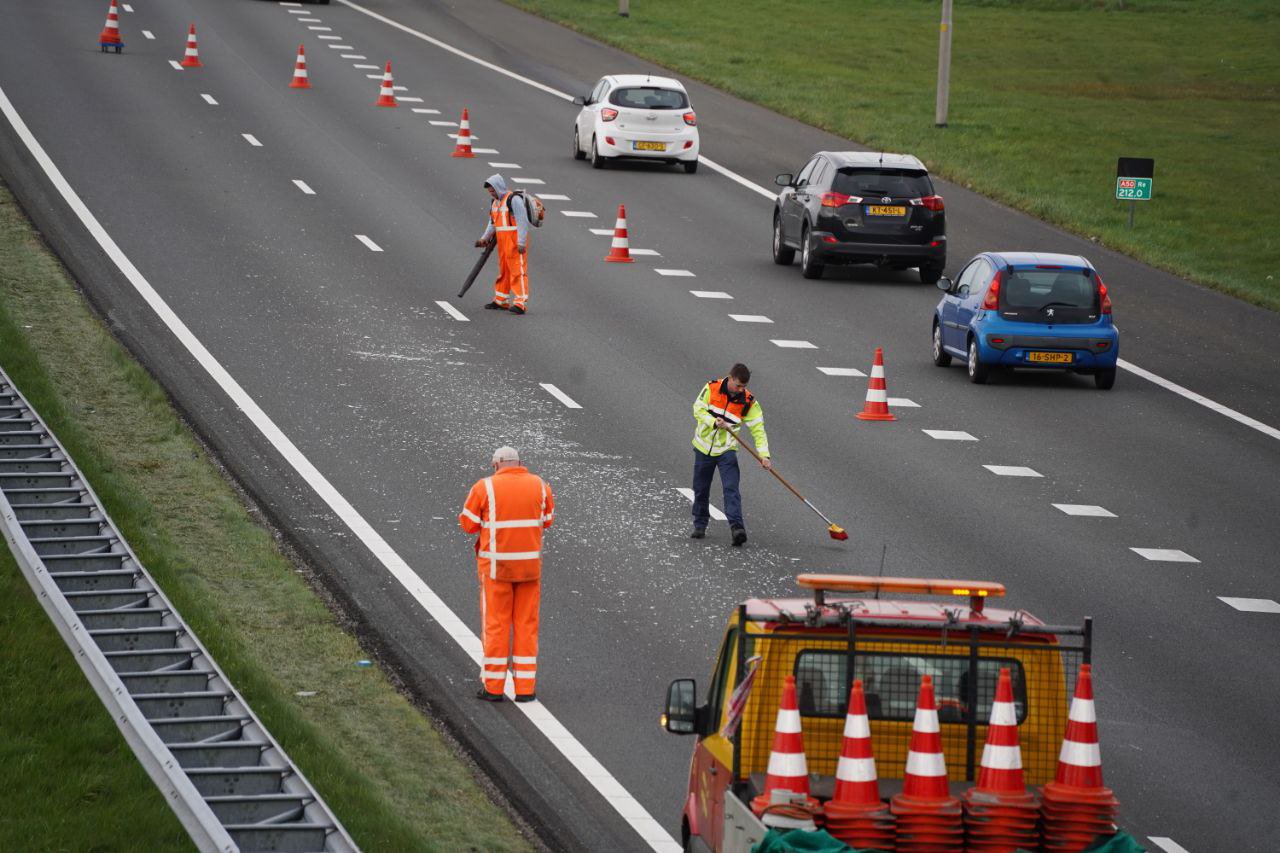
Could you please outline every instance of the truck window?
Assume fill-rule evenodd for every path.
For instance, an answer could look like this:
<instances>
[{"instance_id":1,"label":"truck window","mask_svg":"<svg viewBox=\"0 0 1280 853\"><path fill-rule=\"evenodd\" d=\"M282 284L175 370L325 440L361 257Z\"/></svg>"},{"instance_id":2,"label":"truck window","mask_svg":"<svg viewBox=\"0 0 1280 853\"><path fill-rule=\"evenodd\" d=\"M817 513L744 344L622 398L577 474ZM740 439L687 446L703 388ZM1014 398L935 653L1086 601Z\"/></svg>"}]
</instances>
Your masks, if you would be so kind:
<instances>
[{"instance_id":1,"label":"truck window","mask_svg":"<svg viewBox=\"0 0 1280 853\"><path fill-rule=\"evenodd\" d=\"M716 667L708 693L708 702L710 718L714 723L715 730L719 731L721 719L721 713L725 696L732 690L732 686L727 685L728 674L735 651L736 628L727 631L720 650Z\"/></svg>"},{"instance_id":2,"label":"truck window","mask_svg":"<svg viewBox=\"0 0 1280 853\"><path fill-rule=\"evenodd\" d=\"M908 721L913 719L921 675L932 675L941 722L968 722L969 716L967 707L969 658L958 655L922 655L872 652L855 654L855 677L862 678L869 719ZM847 710L846 653L842 651L810 649L801 651L796 657L795 674L801 715L815 717L843 717ZM1010 668L1018 723L1025 719L1027 710L1025 676L1021 662L1010 658L981 657L978 661L977 722L984 723L989 719L999 671L1003 667Z\"/></svg>"}]
</instances>

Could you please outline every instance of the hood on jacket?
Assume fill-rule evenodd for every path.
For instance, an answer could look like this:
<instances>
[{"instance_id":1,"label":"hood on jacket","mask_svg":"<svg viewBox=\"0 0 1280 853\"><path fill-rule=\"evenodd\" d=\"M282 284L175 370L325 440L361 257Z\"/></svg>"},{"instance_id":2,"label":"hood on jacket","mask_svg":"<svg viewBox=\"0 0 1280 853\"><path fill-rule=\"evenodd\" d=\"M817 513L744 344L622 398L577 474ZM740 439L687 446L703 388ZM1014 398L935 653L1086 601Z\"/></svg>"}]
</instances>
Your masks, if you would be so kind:
<instances>
[{"instance_id":1,"label":"hood on jacket","mask_svg":"<svg viewBox=\"0 0 1280 853\"><path fill-rule=\"evenodd\" d=\"M485 180L485 186L491 186L497 193L499 197L503 196L507 191L506 181L501 174L495 173Z\"/></svg>"}]
</instances>

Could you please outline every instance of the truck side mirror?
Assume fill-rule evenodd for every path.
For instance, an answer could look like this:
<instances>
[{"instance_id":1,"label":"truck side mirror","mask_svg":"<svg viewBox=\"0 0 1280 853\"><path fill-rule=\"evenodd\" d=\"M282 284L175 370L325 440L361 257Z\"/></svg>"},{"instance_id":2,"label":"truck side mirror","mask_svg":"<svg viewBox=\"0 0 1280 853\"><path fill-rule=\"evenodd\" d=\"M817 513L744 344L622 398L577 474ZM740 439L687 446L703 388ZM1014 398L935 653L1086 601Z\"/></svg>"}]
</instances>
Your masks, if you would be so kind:
<instances>
[{"instance_id":1,"label":"truck side mirror","mask_svg":"<svg viewBox=\"0 0 1280 853\"><path fill-rule=\"evenodd\" d=\"M677 734L695 734L697 730L696 683L693 679L677 679L672 682L668 689L665 713L662 717L663 726L669 732Z\"/></svg>"},{"instance_id":2,"label":"truck side mirror","mask_svg":"<svg viewBox=\"0 0 1280 853\"><path fill-rule=\"evenodd\" d=\"M791 186L793 183L794 176L790 173L777 174L775 178L775 184L779 186L786 187Z\"/></svg>"},{"instance_id":3,"label":"truck side mirror","mask_svg":"<svg viewBox=\"0 0 1280 853\"><path fill-rule=\"evenodd\" d=\"M941 276L936 283L936 286L941 290L947 293L953 292L954 288L954 284L952 280L945 276Z\"/></svg>"},{"instance_id":4,"label":"truck side mirror","mask_svg":"<svg viewBox=\"0 0 1280 853\"><path fill-rule=\"evenodd\" d=\"M586 104L586 98L583 96L577 96L572 99L572 103L580 106Z\"/></svg>"}]
</instances>

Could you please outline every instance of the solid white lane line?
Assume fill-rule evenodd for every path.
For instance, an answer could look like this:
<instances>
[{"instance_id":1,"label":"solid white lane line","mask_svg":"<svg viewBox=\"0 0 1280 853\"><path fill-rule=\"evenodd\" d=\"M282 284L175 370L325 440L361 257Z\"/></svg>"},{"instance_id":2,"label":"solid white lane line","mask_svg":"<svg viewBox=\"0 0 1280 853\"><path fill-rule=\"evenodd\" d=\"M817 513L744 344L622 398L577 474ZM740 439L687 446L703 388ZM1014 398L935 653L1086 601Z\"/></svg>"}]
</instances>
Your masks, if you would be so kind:
<instances>
[{"instance_id":1,"label":"solid white lane line","mask_svg":"<svg viewBox=\"0 0 1280 853\"><path fill-rule=\"evenodd\" d=\"M830 376L865 377L866 374L856 368L836 367L818 367L817 369L823 373Z\"/></svg>"},{"instance_id":2,"label":"solid white lane line","mask_svg":"<svg viewBox=\"0 0 1280 853\"><path fill-rule=\"evenodd\" d=\"M615 230L611 228L606 229L596 228L592 228L588 230L594 235L601 236L613 236Z\"/></svg>"},{"instance_id":3,"label":"solid white lane line","mask_svg":"<svg viewBox=\"0 0 1280 853\"><path fill-rule=\"evenodd\" d=\"M771 343L782 348L805 349L817 349L818 347L809 341L803 340L771 339Z\"/></svg>"},{"instance_id":4,"label":"solid white lane line","mask_svg":"<svg viewBox=\"0 0 1280 853\"><path fill-rule=\"evenodd\" d=\"M1042 478L1044 476L1030 467L1019 466L984 465L982 466L996 475L1004 476Z\"/></svg>"},{"instance_id":5,"label":"solid white lane line","mask_svg":"<svg viewBox=\"0 0 1280 853\"><path fill-rule=\"evenodd\" d=\"M894 397L887 397L887 404L892 407L907 408L920 408L920 404L917 403L908 398Z\"/></svg>"},{"instance_id":6,"label":"solid white lane line","mask_svg":"<svg viewBox=\"0 0 1280 853\"><path fill-rule=\"evenodd\" d=\"M636 256L648 256L661 257L660 253L656 250L640 248L629 248L629 254Z\"/></svg>"},{"instance_id":7,"label":"solid white lane line","mask_svg":"<svg viewBox=\"0 0 1280 853\"><path fill-rule=\"evenodd\" d=\"M553 384L549 383L539 383L542 388L570 409L580 409L583 407L576 402Z\"/></svg>"},{"instance_id":8,"label":"solid white lane line","mask_svg":"<svg viewBox=\"0 0 1280 853\"><path fill-rule=\"evenodd\" d=\"M469 322L469 319L458 309L449 302L442 300L437 300L435 304L456 320L463 322Z\"/></svg>"},{"instance_id":9,"label":"solid white lane line","mask_svg":"<svg viewBox=\"0 0 1280 853\"><path fill-rule=\"evenodd\" d=\"M423 103L423 97L401 95L396 98L402 103Z\"/></svg>"},{"instance_id":10,"label":"solid white lane line","mask_svg":"<svg viewBox=\"0 0 1280 853\"><path fill-rule=\"evenodd\" d=\"M445 120L429 120L429 124L432 126L443 127L454 127L458 126L458 122ZM372 76L382 76L380 75L369 75Z\"/></svg>"},{"instance_id":11,"label":"solid white lane line","mask_svg":"<svg viewBox=\"0 0 1280 853\"><path fill-rule=\"evenodd\" d=\"M711 518L718 521L727 521L727 516L719 509L715 506L709 503L708 506ZM686 498L691 504L694 499L694 494L692 488L678 488L674 489Z\"/></svg>"},{"instance_id":12,"label":"solid white lane line","mask_svg":"<svg viewBox=\"0 0 1280 853\"><path fill-rule=\"evenodd\" d=\"M696 277L692 271L681 269L662 269L661 268L653 270L661 276L674 277Z\"/></svg>"},{"instance_id":13,"label":"solid white lane line","mask_svg":"<svg viewBox=\"0 0 1280 853\"><path fill-rule=\"evenodd\" d=\"M383 252L383 249L368 237L365 235L358 234L353 235L372 252Z\"/></svg>"},{"instance_id":14,"label":"solid white lane line","mask_svg":"<svg viewBox=\"0 0 1280 853\"><path fill-rule=\"evenodd\" d=\"M416 108L412 108L412 112L419 114L431 114L438 115L440 110L429 108L423 108L420 107Z\"/></svg>"},{"instance_id":15,"label":"solid white lane line","mask_svg":"<svg viewBox=\"0 0 1280 853\"><path fill-rule=\"evenodd\" d=\"M1068 515L1074 516L1097 517L1105 517L1114 518L1118 516L1101 506L1091 505L1059 504L1054 502L1053 506Z\"/></svg>"},{"instance_id":16,"label":"solid white lane line","mask_svg":"<svg viewBox=\"0 0 1280 853\"><path fill-rule=\"evenodd\" d=\"M965 441L977 441L978 439L968 433L963 431L945 430L936 430L924 429L923 432L933 438L940 440Z\"/></svg>"},{"instance_id":17,"label":"solid white lane line","mask_svg":"<svg viewBox=\"0 0 1280 853\"><path fill-rule=\"evenodd\" d=\"M497 149L473 147L472 150L473 154L477 154L496 155L500 153Z\"/></svg>"},{"instance_id":18,"label":"solid white lane line","mask_svg":"<svg viewBox=\"0 0 1280 853\"><path fill-rule=\"evenodd\" d=\"M355 63L352 67L362 70L377 70L379 66L366 63ZM371 75L375 77L379 77L382 75Z\"/></svg>"},{"instance_id":19,"label":"solid white lane line","mask_svg":"<svg viewBox=\"0 0 1280 853\"><path fill-rule=\"evenodd\" d=\"M730 318L738 322L751 323L756 323L773 324L772 320L766 316L762 315L736 314L728 314Z\"/></svg>"},{"instance_id":20,"label":"solid white lane line","mask_svg":"<svg viewBox=\"0 0 1280 853\"><path fill-rule=\"evenodd\" d=\"M201 96L209 105L218 105L218 101L210 94L202 93Z\"/></svg>"},{"instance_id":21,"label":"solid white lane line","mask_svg":"<svg viewBox=\"0 0 1280 853\"><path fill-rule=\"evenodd\" d=\"M690 293L696 297L708 299L733 299L732 295L723 291L711 291L691 290Z\"/></svg>"},{"instance_id":22,"label":"solid white lane line","mask_svg":"<svg viewBox=\"0 0 1280 853\"><path fill-rule=\"evenodd\" d=\"M254 135L246 133L241 133L242 137L252 146L257 147L262 147L262 144Z\"/></svg>"},{"instance_id":23,"label":"solid white lane line","mask_svg":"<svg viewBox=\"0 0 1280 853\"><path fill-rule=\"evenodd\" d=\"M587 211L577 211L561 210L561 214L571 218L597 218L595 213Z\"/></svg>"},{"instance_id":24,"label":"solid white lane line","mask_svg":"<svg viewBox=\"0 0 1280 853\"><path fill-rule=\"evenodd\" d=\"M150 40L154 40L155 38L154 34L148 30L141 30L142 34L146 39Z\"/></svg>"},{"instance_id":25,"label":"solid white lane line","mask_svg":"<svg viewBox=\"0 0 1280 853\"><path fill-rule=\"evenodd\" d=\"M523 168L519 164L504 162L488 162L488 166L494 168L517 169Z\"/></svg>"},{"instance_id":26,"label":"solid white lane line","mask_svg":"<svg viewBox=\"0 0 1280 853\"><path fill-rule=\"evenodd\" d=\"M1169 837L1148 837L1151 842L1161 848L1166 853L1191 853Z\"/></svg>"},{"instance_id":27,"label":"solid white lane line","mask_svg":"<svg viewBox=\"0 0 1280 853\"><path fill-rule=\"evenodd\" d=\"M1236 609L1243 612L1274 613L1280 614L1280 602L1271 599L1228 597L1218 596L1219 600Z\"/></svg>"},{"instance_id":28,"label":"solid white lane line","mask_svg":"<svg viewBox=\"0 0 1280 853\"><path fill-rule=\"evenodd\" d=\"M177 60L170 59L168 62L174 70L181 71L184 69Z\"/></svg>"},{"instance_id":29,"label":"solid white lane line","mask_svg":"<svg viewBox=\"0 0 1280 853\"><path fill-rule=\"evenodd\" d=\"M293 179L293 183L305 194L310 195L315 195L315 191L307 184L303 181L299 179Z\"/></svg>"},{"instance_id":30,"label":"solid white lane line","mask_svg":"<svg viewBox=\"0 0 1280 853\"><path fill-rule=\"evenodd\" d=\"M1131 547L1130 549L1147 560L1152 561L1178 562L1201 563L1198 559L1178 549L1142 548Z\"/></svg>"},{"instance_id":31,"label":"solid white lane line","mask_svg":"<svg viewBox=\"0 0 1280 853\"><path fill-rule=\"evenodd\" d=\"M1280 430L1207 398L1122 359L1117 359L1118 366L1176 394L1260 432L1274 439L1280 439Z\"/></svg>"}]
</instances>

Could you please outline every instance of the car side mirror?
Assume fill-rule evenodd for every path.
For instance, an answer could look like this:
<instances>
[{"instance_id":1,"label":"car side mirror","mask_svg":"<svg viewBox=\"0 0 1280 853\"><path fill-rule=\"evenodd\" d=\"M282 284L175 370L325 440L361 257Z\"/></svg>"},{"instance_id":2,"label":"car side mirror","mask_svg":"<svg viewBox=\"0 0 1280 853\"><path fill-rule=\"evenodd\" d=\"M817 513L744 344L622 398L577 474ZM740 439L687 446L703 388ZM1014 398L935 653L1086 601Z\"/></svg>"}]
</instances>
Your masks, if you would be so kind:
<instances>
[{"instance_id":1,"label":"car side mirror","mask_svg":"<svg viewBox=\"0 0 1280 853\"><path fill-rule=\"evenodd\" d=\"M572 99L573 104L581 106L586 104L586 96L577 96Z\"/></svg>"},{"instance_id":2,"label":"car side mirror","mask_svg":"<svg viewBox=\"0 0 1280 853\"><path fill-rule=\"evenodd\" d=\"M695 734L697 730L696 684L693 679L676 679L669 685L665 711L662 717L662 723L666 731L677 734Z\"/></svg>"},{"instance_id":3,"label":"car side mirror","mask_svg":"<svg viewBox=\"0 0 1280 853\"><path fill-rule=\"evenodd\" d=\"M775 184L784 187L792 186L794 178L793 174L787 173L779 174L775 177Z\"/></svg>"},{"instance_id":4,"label":"car side mirror","mask_svg":"<svg viewBox=\"0 0 1280 853\"><path fill-rule=\"evenodd\" d=\"M949 293L953 292L954 286L954 282L946 276L941 276L936 283L937 287L944 292Z\"/></svg>"}]
</instances>

